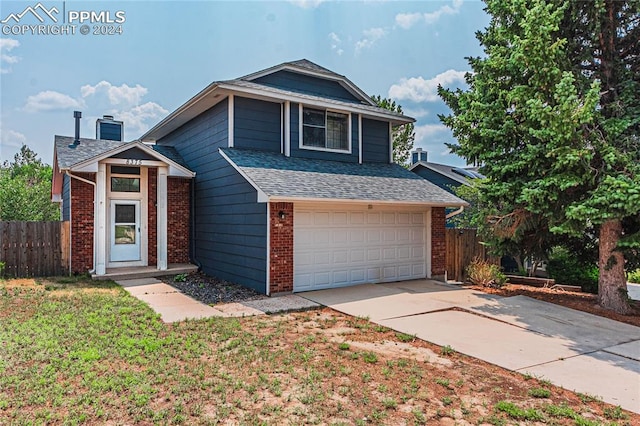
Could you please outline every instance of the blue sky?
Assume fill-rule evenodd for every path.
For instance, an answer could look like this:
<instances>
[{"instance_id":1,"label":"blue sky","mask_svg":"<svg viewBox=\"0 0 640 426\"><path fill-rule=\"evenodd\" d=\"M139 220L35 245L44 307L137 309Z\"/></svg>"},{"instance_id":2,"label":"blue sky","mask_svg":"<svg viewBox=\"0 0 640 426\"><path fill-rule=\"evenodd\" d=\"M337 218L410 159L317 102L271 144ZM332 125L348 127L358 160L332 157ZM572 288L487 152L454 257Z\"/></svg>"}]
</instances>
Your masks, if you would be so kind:
<instances>
[{"instance_id":1,"label":"blue sky","mask_svg":"<svg viewBox=\"0 0 640 426\"><path fill-rule=\"evenodd\" d=\"M240 2L236 1L41 1L40 16L46 26L75 25L75 34L49 35L32 33L20 26L41 24L33 14L27 12L18 22L9 16L22 13L29 6L36 8L38 1L0 1L0 21L4 20L0 42L0 160L10 160L23 142L35 150L45 162L51 163L54 134L74 135L73 110L83 111L82 137L95 137L95 120L106 113L125 121L125 140L136 139L157 122L213 81L239 77L283 62L305 58L346 76L368 94L391 97L401 104L407 114L416 118L416 145L428 151L430 161L461 165L465 161L447 153L445 142L452 141L451 133L438 121L437 114L448 110L435 93L438 82L447 87L464 87L464 72L470 70L465 57L482 54L474 33L488 25L488 16L482 11L484 4L476 0L420 1L333 1L309 0ZM80 34L81 23L76 19L70 23L71 12L93 12L101 15L103 21L124 17L124 22L111 28L88 22L90 34ZM123 34L97 35L92 32L120 28ZM59 22L54 22L41 11L48 10Z\"/></svg>"}]
</instances>

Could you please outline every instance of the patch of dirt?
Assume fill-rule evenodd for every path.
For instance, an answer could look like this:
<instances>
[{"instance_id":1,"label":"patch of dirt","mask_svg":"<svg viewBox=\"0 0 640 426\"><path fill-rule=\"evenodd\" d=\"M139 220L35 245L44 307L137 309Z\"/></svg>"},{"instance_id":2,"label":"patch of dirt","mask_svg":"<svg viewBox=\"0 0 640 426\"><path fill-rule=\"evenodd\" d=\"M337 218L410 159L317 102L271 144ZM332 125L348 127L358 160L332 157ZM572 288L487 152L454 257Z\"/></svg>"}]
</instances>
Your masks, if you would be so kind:
<instances>
[{"instance_id":1,"label":"patch of dirt","mask_svg":"<svg viewBox=\"0 0 640 426\"><path fill-rule=\"evenodd\" d=\"M640 327L640 301L631 301L636 313L632 315L623 315L601 308L597 303L597 295L588 293L568 291L564 290L513 284L507 284L500 288L492 288L474 285L469 285L466 287L486 293L509 297L509 296L524 295L539 300L604 317L621 322Z\"/></svg>"}]
</instances>

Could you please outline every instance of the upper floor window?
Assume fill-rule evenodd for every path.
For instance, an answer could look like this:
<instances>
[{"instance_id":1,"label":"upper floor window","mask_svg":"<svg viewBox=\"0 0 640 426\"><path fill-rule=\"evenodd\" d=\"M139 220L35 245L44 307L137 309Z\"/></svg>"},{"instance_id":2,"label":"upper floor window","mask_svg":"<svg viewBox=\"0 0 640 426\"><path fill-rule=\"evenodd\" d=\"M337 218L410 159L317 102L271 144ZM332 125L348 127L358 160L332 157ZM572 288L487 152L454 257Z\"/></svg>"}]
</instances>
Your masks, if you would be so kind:
<instances>
[{"instance_id":1,"label":"upper floor window","mask_svg":"<svg viewBox=\"0 0 640 426\"><path fill-rule=\"evenodd\" d=\"M302 146L305 147L344 151L349 151L349 141L348 134L349 130L348 119L349 115L335 112L315 109L303 107L302 134Z\"/></svg>"}]
</instances>

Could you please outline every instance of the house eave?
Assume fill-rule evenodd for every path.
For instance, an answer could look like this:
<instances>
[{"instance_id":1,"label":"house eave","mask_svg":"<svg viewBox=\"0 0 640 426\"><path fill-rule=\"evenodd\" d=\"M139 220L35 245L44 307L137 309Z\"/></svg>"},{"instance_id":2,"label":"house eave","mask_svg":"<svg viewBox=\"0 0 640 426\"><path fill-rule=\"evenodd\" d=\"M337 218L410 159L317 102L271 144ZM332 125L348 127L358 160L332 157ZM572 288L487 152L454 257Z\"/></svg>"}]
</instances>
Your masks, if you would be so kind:
<instances>
[{"instance_id":1,"label":"house eave","mask_svg":"<svg viewBox=\"0 0 640 426\"><path fill-rule=\"evenodd\" d=\"M98 171L98 163L101 161L132 148L137 148L141 150L169 166L169 176L186 177L191 178L195 177L195 172L190 170L170 159L146 145L138 141L134 141L125 144L96 156L75 164L61 171L82 172L88 172L92 173ZM153 165L150 160L141 160L140 165L144 166Z\"/></svg>"},{"instance_id":2,"label":"house eave","mask_svg":"<svg viewBox=\"0 0 640 426\"><path fill-rule=\"evenodd\" d=\"M351 204L374 205L392 205L411 206L434 207L466 207L470 205L465 202L461 203L457 202L446 203L427 201L411 200L407 201L366 199L351 199L329 198L292 197L282 196L268 196L267 202L271 202L312 203Z\"/></svg>"}]
</instances>

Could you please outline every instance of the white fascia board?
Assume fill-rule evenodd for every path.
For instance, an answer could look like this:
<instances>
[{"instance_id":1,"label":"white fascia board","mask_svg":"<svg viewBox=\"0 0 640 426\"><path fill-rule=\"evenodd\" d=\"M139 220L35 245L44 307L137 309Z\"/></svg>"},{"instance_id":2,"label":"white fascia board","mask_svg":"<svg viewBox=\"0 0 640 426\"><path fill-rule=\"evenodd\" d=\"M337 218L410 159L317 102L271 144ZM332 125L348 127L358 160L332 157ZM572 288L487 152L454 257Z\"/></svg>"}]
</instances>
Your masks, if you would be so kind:
<instances>
[{"instance_id":1,"label":"white fascia board","mask_svg":"<svg viewBox=\"0 0 640 426\"><path fill-rule=\"evenodd\" d=\"M213 82L171 113L140 137L140 140L147 141L155 141L155 139L149 135L151 135L159 130L175 118L177 117L213 92L214 92L218 85L218 82Z\"/></svg>"},{"instance_id":2,"label":"white fascia board","mask_svg":"<svg viewBox=\"0 0 640 426\"><path fill-rule=\"evenodd\" d=\"M78 172L98 172L98 162L124 151L134 148L138 148L170 167L170 176L189 177L191 178L195 176L195 172L191 171L165 156L139 141L134 141L118 147L82 162L76 164L70 168L71 171ZM143 160L141 165L145 165L144 162L148 160Z\"/></svg>"},{"instance_id":3,"label":"white fascia board","mask_svg":"<svg viewBox=\"0 0 640 426\"><path fill-rule=\"evenodd\" d=\"M378 112L369 110L364 108L358 108L358 104L352 104L345 102L335 101L328 99L317 99L293 93L281 94L255 88L244 87L232 84L222 82L218 86L222 89L242 94L246 94L263 99L279 103L287 101L342 111L347 111L361 114L367 118L390 120L395 123L404 124L408 124L416 121L412 118L408 117L402 118L392 114L388 114L382 111Z\"/></svg>"},{"instance_id":4,"label":"white fascia board","mask_svg":"<svg viewBox=\"0 0 640 426\"><path fill-rule=\"evenodd\" d=\"M463 201L460 203L435 203L431 202L409 201L385 200L348 199L320 198L302 197L271 196L269 199L270 202L292 202L290 203L301 202L328 203L335 204L368 204L377 205L375 204L406 206L444 207L457 207L466 206L469 204Z\"/></svg>"},{"instance_id":5,"label":"white fascia board","mask_svg":"<svg viewBox=\"0 0 640 426\"><path fill-rule=\"evenodd\" d=\"M240 167L236 164L223 152L221 148L218 148L218 151L223 158L257 191L257 203L265 203L271 201L270 196L263 191Z\"/></svg>"}]
</instances>

